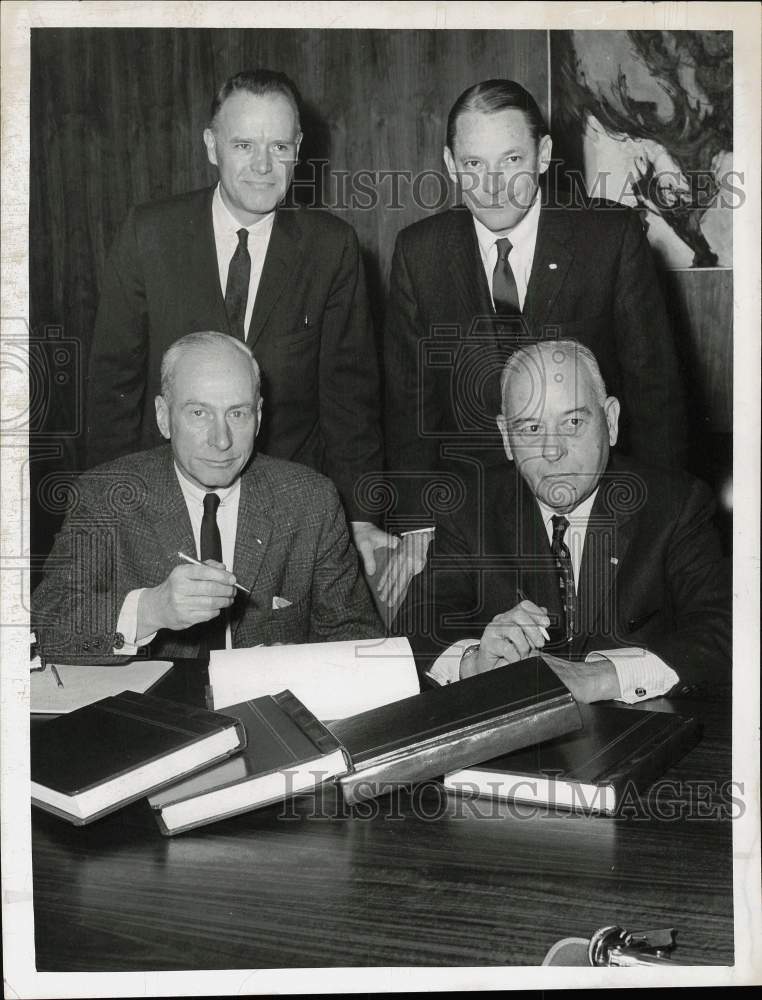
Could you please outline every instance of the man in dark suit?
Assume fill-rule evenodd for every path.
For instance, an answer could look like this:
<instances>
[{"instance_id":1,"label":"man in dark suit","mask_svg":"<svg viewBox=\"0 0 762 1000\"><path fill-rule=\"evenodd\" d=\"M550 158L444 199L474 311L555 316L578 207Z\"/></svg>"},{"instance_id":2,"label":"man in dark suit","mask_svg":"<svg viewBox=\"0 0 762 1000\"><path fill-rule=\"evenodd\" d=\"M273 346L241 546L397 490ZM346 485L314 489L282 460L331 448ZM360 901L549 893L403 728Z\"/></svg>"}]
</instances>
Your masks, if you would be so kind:
<instances>
[{"instance_id":1,"label":"man in dark suit","mask_svg":"<svg viewBox=\"0 0 762 1000\"><path fill-rule=\"evenodd\" d=\"M588 349L572 341L542 342L516 351L502 372L502 411L497 421L510 465L483 467L458 508L438 523L428 567L410 589L401 622L416 633L412 643L420 668L442 684L546 651L567 661L558 668L577 698L587 701L617 698L632 702L671 692L678 695L700 685L714 691L730 683L731 647L730 591L727 566L711 521L713 502L708 488L685 473L664 471L609 455L618 433L619 401L606 392L596 361Z\"/></svg>"},{"instance_id":2,"label":"man in dark suit","mask_svg":"<svg viewBox=\"0 0 762 1000\"><path fill-rule=\"evenodd\" d=\"M161 393L155 400L157 425L170 445L130 455L88 471L75 484L67 517L51 552L43 580L33 595L32 620L43 655L50 659L110 661L150 645L151 655L163 657L196 656L211 648L376 637L383 631L362 578L335 487L327 478L301 465L253 453L262 407L257 364L246 345L221 332L186 335L166 352L162 366Z\"/></svg>"},{"instance_id":3,"label":"man in dark suit","mask_svg":"<svg viewBox=\"0 0 762 1000\"><path fill-rule=\"evenodd\" d=\"M199 330L220 330L246 341L261 362L266 413L258 445L270 455L307 464L331 478L338 487L368 572L374 572L373 548L396 542L369 522L356 491L363 474L379 471L382 462L376 353L357 238L352 228L327 212L282 206L292 178L301 140L298 92L285 74L260 69L237 74L225 83L213 101L210 125L203 131L208 157L219 171L219 185L132 209L119 232L105 268L91 354L88 390L88 462L93 465L159 442L153 414L161 354L182 335Z\"/></svg>"},{"instance_id":4,"label":"man in dark suit","mask_svg":"<svg viewBox=\"0 0 762 1000\"><path fill-rule=\"evenodd\" d=\"M553 203L539 185L550 164L552 143L535 100L521 86L509 80L489 80L465 90L449 113L444 159L450 176L460 189L462 205L420 221L400 233L395 247L385 334L387 465L399 498L394 514L399 526L424 527L435 519L438 499L458 492L457 482L471 458L500 462L501 451L493 420L499 409L498 377L504 361L517 345L538 337L573 337L593 349L609 388L622 400L623 448L642 460L668 467L681 464L686 439L682 392L672 335L647 239L636 212L617 203L599 201L588 207ZM400 546L395 562L410 561L410 571L420 569L422 558Z\"/></svg>"}]
</instances>

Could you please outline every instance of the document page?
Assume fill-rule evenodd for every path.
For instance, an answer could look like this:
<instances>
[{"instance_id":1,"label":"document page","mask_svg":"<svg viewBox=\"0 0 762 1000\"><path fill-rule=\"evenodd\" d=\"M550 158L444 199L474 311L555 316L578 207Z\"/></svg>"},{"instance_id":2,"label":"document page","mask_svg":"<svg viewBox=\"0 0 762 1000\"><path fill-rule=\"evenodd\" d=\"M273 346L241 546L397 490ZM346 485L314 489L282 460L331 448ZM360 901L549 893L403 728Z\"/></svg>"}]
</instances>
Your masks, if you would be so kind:
<instances>
[{"instance_id":1,"label":"document page","mask_svg":"<svg viewBox=\"0 0 762 1000\"><path fill-rule=\"evenodd\" d=\"M30 672L30 684L31 688L30 709L32 713L55 714L64 714L126 690L144 693L171 669L172 661L158 661L140 660L122 665L80 665L48 664L44 670L34 670Z\"/></svg>"},{"instance_id":2,"label":"document page","mask_svg":"<svg viewBox=\"0 0 762 1000\"><path fill-rule=\"evenodd\" d=\"M322 721L334 721L419 693L420 687L410 644L406 638L392 638L218 650L210 654L209 674L211 690L211 707L218 710L243 701L289 689Z\"/></svg>"}]
</instances>

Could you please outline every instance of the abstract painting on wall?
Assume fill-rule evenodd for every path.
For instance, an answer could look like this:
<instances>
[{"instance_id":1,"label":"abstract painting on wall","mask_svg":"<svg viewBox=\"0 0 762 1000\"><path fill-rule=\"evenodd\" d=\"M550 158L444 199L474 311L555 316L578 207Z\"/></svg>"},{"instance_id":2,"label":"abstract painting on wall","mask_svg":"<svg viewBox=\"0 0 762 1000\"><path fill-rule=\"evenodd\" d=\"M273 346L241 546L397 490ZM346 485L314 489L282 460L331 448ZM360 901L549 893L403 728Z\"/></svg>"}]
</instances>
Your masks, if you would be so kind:
<instances>
[{"instance_id":1,"label":"abstract painting on wall","mask_svg":"<svg viewBox=\"0 0 762 1000\"><path fill-rule=\"evenodd\" d=\"M635 206L642 212L650 241L666 268L732 267L732 209L742 197L740 175L733 172L732 33L728 31L570 31L551 31L551 109L554 156L561 155L568 181L583 181L588 193Z\"/></svg>"}]
</instances>

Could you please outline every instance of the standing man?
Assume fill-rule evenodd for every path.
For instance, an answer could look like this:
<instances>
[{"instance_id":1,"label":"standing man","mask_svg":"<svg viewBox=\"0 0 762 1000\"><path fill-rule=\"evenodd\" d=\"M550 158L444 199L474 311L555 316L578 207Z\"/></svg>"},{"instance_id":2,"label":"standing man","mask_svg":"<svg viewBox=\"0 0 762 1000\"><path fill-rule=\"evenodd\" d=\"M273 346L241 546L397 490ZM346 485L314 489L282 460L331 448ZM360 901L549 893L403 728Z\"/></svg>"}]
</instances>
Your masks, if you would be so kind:
<instances>
[{"instance_id":1,"label":"standing man","mask_svg":"<svg viewBox=\"0 0 762 1000\"><path fill-rule=\"evenodd\" d=\"M387 466L398 493L397 519L419 529L433 520L421 498L459 496L458 479L472 460L500 461L501 451L493 420L499 409L498 374L510 352L527 339L574 337L594 351L610 390L622 400L622 446L636 457L663 466L681 465L686 436L681 383L672 335L650 249L637 213L617 203L599 201L587 206L560 206L542 195L540 178L550 164L552 142L534 98L517 83L501 78L476 84L460 95L449 113L444 158L449 175L459 188L463 204L409 226L399 234L393 259L385 338L387 402ZM385 586L398 573L396 588L403 591L412 573L421 570L428 535L409 535L390 562ZM442 491L433 487L442 478Z\"/></svg>"},{"instance_id":2,"label":"standing man","mask_svg":"<svg viewBox=\"0 0 762 1000\"><path fill-rule=\"evenodd\" d=\"M307 464L329 476L338 487L368 573L374 572L374 547L397 543L368 521L356 498L359 478L382 467L376 353L357 238L352 228L327 212L281 206L291 183L301 140L299 96L294 83L284 74L268 70L243 71L226 81L214 99L204 139L209 160L220 172L217 186L134 208L119 231L105 269L91 355L88 394L88 463L92 465L160 442L153 414L161 355L179 337L198 330L220 330L243 341L255 351L262 368L266 417L259 438L261 449L270 455Z\"/></svg>"}]
</instances>

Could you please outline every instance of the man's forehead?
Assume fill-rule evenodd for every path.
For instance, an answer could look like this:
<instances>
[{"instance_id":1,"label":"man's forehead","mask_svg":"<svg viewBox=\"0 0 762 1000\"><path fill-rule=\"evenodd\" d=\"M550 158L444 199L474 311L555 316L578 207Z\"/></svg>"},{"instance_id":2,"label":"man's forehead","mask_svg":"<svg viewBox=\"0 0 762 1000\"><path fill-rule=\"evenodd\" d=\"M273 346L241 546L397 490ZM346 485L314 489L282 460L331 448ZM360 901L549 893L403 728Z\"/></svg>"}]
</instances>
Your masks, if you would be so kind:
<instances>
[{"instance_id":1,"label":"man's forehead","mask_svg":"<svg viewBox=\"0 0 762 1000\"><path fill-rule=\"evenodd\" d=\"M296 116L293 106L286 96L279 92L269 92L257 95L247 91L237 91L227 97L220 107L218 114L218 118L221 122L234 125L243 120L249 123L270 121L277 119L283 124L287 121L296 128Z\"/></svg>"},{"instance_id":2,"label":"man's forehead","mask_svg":"<svg viewBox=\"0 0 762 1000\"><path fill-rule=\"evenodd\" d=\"M483 112L479 111L464 111L458 116L455 133L455 145L460 146L464 141L488 139L492 141L511 140L533 142L533 135L526 115L520 108L508 108L498 111Z\"/></svg>"},{"instance_id":3,"label":"man's forehead","mask_svg":"<svg viewBox=\"0 0 762 1000\"><path fill-rule=\"evenodd\" d=\"M178 360L174 375L174 395L178 402L190 399L198 401L203 399L218 400L225 397L235 397L232 402L241 402L245 399L255 400L257 395L253 369L239 353L230 350L216 351L199 349L194 351L189 351Z\"/></svg>"},{"instance_id":4,"label":"man's forehead","mask_svg":"<svg viewBox=\"0 0 762 1000\"><path fill-rule=\"evenodd\" d=\"M510 414L543 412L547 408L568 410L589 405L595 395L589 374L585 366L574 356L560 350L547 353L533 352L523 356L518 367L512 370L506 388L506 400Z\"/></svg>"}]
</instances>

